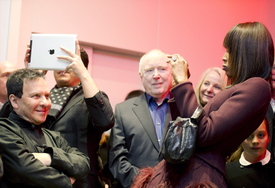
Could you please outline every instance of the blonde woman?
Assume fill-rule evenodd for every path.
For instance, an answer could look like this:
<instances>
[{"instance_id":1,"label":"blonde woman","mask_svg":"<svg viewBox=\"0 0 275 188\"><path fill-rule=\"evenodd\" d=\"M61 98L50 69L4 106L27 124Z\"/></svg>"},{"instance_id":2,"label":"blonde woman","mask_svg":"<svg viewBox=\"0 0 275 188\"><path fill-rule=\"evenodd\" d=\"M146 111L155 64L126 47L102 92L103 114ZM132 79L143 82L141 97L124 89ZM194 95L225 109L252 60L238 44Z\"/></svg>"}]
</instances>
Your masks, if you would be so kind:
<instances>
[{"instance_id":1,"label":"blonde woman","mask_svg":"<svg viewBox=\"0 0 275 188\"><path fill-rule=\"evenodd\" d=\"M199 82L196 87L195 92L197 97L198 103L202 106L206 105L212 98L226 87L226 84L227 78L224 71L221 68L215 67L207 69L204 73L203 73Z\"/></svg>"}]
</instances>

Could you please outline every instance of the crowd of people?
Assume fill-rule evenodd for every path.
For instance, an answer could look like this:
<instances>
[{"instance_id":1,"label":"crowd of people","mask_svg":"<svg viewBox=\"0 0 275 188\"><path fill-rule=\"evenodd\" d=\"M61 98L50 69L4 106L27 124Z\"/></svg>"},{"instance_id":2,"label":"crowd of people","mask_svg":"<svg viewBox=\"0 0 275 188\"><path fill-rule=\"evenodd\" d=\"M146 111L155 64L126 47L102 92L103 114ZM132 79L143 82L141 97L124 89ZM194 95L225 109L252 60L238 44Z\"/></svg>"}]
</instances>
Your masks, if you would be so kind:
<instances>
[{"instance_id":1,"label":"crowd of people","mask_svg":"<svg viewBox=\"0 0 275 188\"><path fill-rule=\"evenodd\" d=\"M261 22L246 22L235 25L225 36L223 43L225 51L222 57L222 68L214 67L207 69L202 75L195 88L189 80L190 74L187 61L179 54L168 54L159 49L151 50L141 57L138 70L144 90L134 90L127 95L124 101L116 105L113 112L107 94L100 90L87 70L89 57L76 41L76 54L65 48L61 48L68 54L57 58L71 62L64 71L53 71L56 84L50 91L44 78L47 71L19 69L7 61L0 63L0 99L1 105L0 118L0 156L0 187L50 187L111 188L174 188L178 187L199 188L275 187L275 182L272 176L275 169L274 162L274 86L274 48L272 36L266 27ZM198 130L195 151L187 163L174 165L164 160L160 154L163 139L167 130L169 122L179 117L188 118L199 105L203 108L202 117L198 123ZM31 49L27 48L25 58L26 63L29 58ZM110 135L104 135L110 129Z\"/></svg>"}]
</instances>

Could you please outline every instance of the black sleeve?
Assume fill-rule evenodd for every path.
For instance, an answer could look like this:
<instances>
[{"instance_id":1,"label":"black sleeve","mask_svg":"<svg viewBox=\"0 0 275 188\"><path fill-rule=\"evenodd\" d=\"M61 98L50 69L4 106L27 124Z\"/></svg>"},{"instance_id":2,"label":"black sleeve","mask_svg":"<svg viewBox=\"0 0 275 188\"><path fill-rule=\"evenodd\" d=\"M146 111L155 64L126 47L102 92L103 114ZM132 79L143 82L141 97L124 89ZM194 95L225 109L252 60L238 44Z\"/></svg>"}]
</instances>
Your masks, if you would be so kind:
<instances>
[{"instance_id":1,"label":"black sleeve","mask_svg":"<svg viewBox=\"0 0 275 188\"><path fill-rule=\"evenodd\" d=\"M8 99L3 105L0 111L0 117L3 117L8 118L11 111L11 106L9 102L8 103Z\"/></svg>"}]
</instances>

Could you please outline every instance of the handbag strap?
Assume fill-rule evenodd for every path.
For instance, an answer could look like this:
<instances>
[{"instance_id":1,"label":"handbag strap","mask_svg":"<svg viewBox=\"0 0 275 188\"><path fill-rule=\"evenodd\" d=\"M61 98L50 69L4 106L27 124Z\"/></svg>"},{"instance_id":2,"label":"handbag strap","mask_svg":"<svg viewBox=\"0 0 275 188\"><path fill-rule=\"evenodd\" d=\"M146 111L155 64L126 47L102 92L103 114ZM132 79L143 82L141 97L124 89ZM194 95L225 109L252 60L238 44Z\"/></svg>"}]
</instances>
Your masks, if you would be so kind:
<instances>
[{"instance_id":1,"label":"handbag strap","mask_svg":"<svg viewBox=\"0 0 275 188\"><path fill-rule=\"evenodd\" d=\"M203 108L200 106L198 106L195 110L191 117L191 121L197 123L199 122L202 116Z\"/></svg>"}]
</instances>

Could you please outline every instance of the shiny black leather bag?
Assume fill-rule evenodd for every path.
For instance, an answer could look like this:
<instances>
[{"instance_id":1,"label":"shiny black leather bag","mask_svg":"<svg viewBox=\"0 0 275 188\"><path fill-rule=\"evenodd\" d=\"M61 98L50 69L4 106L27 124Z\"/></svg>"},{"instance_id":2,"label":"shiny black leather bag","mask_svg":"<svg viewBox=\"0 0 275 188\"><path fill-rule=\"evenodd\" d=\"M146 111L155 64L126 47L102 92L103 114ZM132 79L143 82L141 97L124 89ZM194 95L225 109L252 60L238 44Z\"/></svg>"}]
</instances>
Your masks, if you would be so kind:
<instances>
[{"instance_id":1,"label":"shiny black leather bag","mask_svg":"<svg viewBox=\"0 0 275 188\"><path fill-rule=\"evenodd\" d=\"M191 117L192 118L185 118L177 117L177 119L176 120L169 123L167 132L164 138L162 147L161 152L163 158L168 162L174 164L186 163L190 158L194 152L196 143L197 129L197 123L199 122L203 110L202 107L197 107L197 108Z\"/></svg>"}]
</instances>

